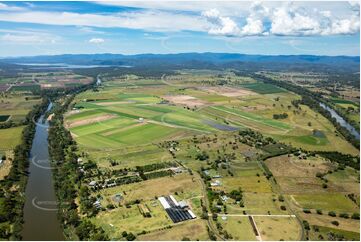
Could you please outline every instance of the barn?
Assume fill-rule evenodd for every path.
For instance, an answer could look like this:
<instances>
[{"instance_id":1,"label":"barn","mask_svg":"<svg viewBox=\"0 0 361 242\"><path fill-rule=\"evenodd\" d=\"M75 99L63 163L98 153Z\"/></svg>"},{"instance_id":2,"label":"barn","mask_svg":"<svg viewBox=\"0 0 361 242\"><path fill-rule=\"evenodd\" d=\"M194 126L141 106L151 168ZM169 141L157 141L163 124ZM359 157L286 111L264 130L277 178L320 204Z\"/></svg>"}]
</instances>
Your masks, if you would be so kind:
<instances>
[{"instance_id":1,"label":"barn","mask_svg":"<svg viewBox=\"0 0 361 242\"><path fill-rule=\"evenodd\" d=\"M187 207L183 206L180 205L175 198L171 195L170 196L160 197L158 199L170 218L175 223L196 218L195 214Z\"/></svg>"}]
</instances>

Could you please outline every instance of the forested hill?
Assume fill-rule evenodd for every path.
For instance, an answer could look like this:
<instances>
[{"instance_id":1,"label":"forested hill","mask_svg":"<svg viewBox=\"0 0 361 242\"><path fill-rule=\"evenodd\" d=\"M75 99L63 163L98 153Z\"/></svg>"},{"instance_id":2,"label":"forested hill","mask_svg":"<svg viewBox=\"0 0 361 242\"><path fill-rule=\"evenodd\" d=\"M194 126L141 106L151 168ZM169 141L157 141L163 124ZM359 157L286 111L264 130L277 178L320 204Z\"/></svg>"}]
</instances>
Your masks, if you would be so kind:
<instances>
[{"instance_id":1,"label":"forested hill","mask_svg":"<svg viewBox=\"0 0 361 242\"><path fill-rule=\"evenodd\" d=\"M0 62L7 63L27 64L32 63L52 64L63 63L75 65L112 65L116 66L123 65L137 67L145 67L158 66L170 68L228 68L242 68L248 70L255 70L260 69L273 70L292 69L297 70L308 69L310 72L316 70L330 72L336 71L355 72L359 72L360 57L340 56L324 56L302 55L279 55L275 56L261 55L252 55L225 53L182 53L178 54L145 54L133 55L111 54L77 54L73 55L69 54L61 55L6 58L1 59Z\"/></svg>"}]
</instances>

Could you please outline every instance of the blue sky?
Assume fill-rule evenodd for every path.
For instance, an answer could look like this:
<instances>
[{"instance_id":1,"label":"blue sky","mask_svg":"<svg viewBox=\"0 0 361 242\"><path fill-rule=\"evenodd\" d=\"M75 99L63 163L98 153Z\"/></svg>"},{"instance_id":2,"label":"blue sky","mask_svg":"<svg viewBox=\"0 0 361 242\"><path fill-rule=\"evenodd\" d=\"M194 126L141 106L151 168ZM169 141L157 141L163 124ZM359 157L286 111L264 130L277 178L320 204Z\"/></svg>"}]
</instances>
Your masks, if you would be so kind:
<instances>
[{"instance_id":1,"label":"blue sky","mask_svg":"<svg viewBox=\"0 0 361 242\"><path fill-rule=\"evenodd\" d=\"M285 54L344 55L358 56L360 51L360 5L355 2L289 2L199 1L195 2L163 1L151 2L139 1L83 2L16 2L4 1L0 2L0 56L14 56L45 55L71 53L120 53L124 54L155 53L207 52L221 52L274 55Z\"/></svg>"}]
</instances>

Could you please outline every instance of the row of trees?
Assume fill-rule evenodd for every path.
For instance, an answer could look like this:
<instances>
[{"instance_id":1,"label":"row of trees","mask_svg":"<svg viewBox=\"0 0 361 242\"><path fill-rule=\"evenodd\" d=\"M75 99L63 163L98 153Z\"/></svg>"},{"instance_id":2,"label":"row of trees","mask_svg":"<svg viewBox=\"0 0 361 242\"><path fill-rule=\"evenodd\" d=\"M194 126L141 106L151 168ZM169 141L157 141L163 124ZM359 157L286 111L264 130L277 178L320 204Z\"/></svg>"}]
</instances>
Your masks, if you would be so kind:
<instances>
[{"instance_id":1,"label":"row of trees","mask_svg":"<svg viewBox=\"0 0 361 242\"><path fill-rule=\"evenodd\" d=\"M50 126L48 139L49 143L49 153L52 161L52 165L56 168L53 173L54 184L59 204L59 216L63 226L65 235L69 237L73 230L80 240L107 240L108 238L103 229L96 226L89 220L86 218L81 218L78 213L78 206L75 201L79 193L82 181L82 173L79 172L77 160L78 158L76 154L77 148L76 142L72 138L70 132L64 128L63 121L63 115L68 108L74 97L74 94L70 94L63 103L55 103L53 110L54 116L50 122ZM84 207L85 200L87 200L89 194L82 192L81 203L82 207ZM76 89L72 92L79 92L83 89ZM88 207L92 207L93 204L88 202ZM87 87L83 87L84 91Z\"/></svg>"}]
</instances>

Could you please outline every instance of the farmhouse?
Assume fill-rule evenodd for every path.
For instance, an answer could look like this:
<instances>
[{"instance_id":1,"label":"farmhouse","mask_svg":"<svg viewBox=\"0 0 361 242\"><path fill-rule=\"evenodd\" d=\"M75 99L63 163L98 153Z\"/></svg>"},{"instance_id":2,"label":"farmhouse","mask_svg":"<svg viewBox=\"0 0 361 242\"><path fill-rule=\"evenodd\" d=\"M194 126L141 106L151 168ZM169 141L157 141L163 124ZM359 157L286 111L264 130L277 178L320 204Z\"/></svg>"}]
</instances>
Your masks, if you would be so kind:
<instances>
[{"instance_id":1,"label":"farmhouse","mask_svg":"<svg viewBox=\"0 0 361 242\"><path fill-rule=\"evenodd\" d=\"M225 195L221 196L222 201L226 202L229 198Z\"/></svg>"},{"instance_id":2,"label":"farmhouse","mask_svg":"<svg viewBox=\"0 0 361 242\"><path fill-rule=\"evenodd\" d=\"M214 181L216 182L211 182L210 185L213 186L221 186L221 182L218 180Z\"/></svg>"},{"instance_id":3,"label":"farmhouse","mask_svg":"<svg viewBox=\"0 0 361 242\"><path fill-rule=\"evenodd\" d=\"M100 209L101 209L102 206L101 205L100 201L98 200L93 203L93 204L95 208Z\"/></svg>"},{"instance_id":4,"label":"farmhouse","mask_svg":"<svg viewBox=\"0 0 361 242\"><path fill-rule=\"evenodd\" d=\"M169 169L171 170L175 173L182 173L183 171L184 170L180 167L174 167Z\"/></svg>"},{"instance_id":5,"label":"farmhouse","mask_svg":"<svg viewBox=\"0 0 361 242\"><path fill-rule=\"evenodd\" d=\"M174 223L178 223L179 222L196 218L195 214L189 209L188 210L188 205L185 201L181 201L179 204L176 200L172 195L164 197L159 197L158 199L161 204L166 211L169 216Z\"/></svg>"}]
</instances>

